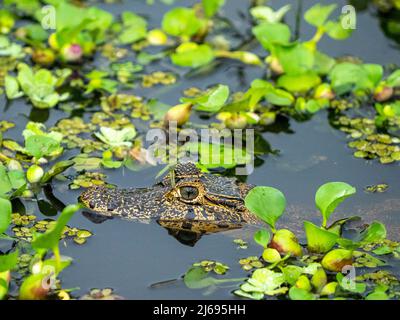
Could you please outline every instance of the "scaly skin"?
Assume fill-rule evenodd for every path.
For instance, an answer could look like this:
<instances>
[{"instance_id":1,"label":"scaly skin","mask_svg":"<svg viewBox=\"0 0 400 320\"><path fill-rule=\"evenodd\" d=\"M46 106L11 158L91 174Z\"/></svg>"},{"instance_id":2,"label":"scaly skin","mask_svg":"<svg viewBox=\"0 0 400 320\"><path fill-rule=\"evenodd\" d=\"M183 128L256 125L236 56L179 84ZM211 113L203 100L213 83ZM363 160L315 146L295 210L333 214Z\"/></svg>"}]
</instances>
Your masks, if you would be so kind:
<instances>
[{"instance_id":1,"label":"scaly skin","mask_svg":"<svg viewBox=\"0 0 400 320\"><path fill-rule=\"evenodd\" d=\"M149 188L111 189L103 186L90 188L82 193L80 200L85 206L102 215L110 217L118 217L145 222L155 218L161 226L175 230L184 230L199 233L212 233L230 229L236 229L246 224L260 224L259 220L245 208L244 198L253 186L239 182L235 179L202 173L190 162L185 164L178 164L174 170L175 185L170 184L172 183L170 174L160 182ZM188 187L198 193L192 200L182 194Z\"/></svg>"}]
</instances>

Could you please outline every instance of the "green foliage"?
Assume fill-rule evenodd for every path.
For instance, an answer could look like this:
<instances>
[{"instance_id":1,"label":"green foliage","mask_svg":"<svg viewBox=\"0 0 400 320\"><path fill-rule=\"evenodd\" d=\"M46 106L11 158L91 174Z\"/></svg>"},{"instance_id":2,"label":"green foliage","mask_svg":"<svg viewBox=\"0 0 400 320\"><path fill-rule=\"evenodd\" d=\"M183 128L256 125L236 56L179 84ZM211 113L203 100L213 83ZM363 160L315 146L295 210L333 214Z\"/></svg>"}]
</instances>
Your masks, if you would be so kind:
<instances>
[{"instance_id":1,"label":"green foliage","mask_svg":"<svg viewBox=\"0 0 400 320\"><path fill-rule=\"evenodd\" d=\"M212 112L217 112L223 107L229 96L229 87L225 85L218 85L212 88L211 88L205 92L193 98L182 98L180 102L190 102L195 105L197 110L201 111Z\"/></svg>"},{"instance_id":2,"label":"green foliage","mask_svg":"<svg viewBox=\"0 0 400 320\"><path fill-rule=\"evenodd\" d=\"M11 203L8 199L0 198L0 234L5 232L8 228L11 222L11 218L12 208Z\"/></svg>"},{"instance_id":3,"label":"green foliage","mask_svg":"<svg viewBox=\"0 0 400 320\"><path fill-rule=\"evenodd\" d=\"M271 227L274 232L275 226L277 221L284 211L286 206L286 201L285 197L282 192L277 189L270 187L262 187L258 186L249 191L245 199L245 204L248 209Z\"/></svg>"},{"instance_id":4,"label":"green foliage","mask_svg":"<svg viewBox=\"0 0 400 320\"><path fill-rule=\"evenodd\" d=\"M308 248L311 252L322 253L328 252L336 243L336 241L339 237L338 235L327 230L319 227L308 221L304 221L304 227L307 239Z\"/></svg>"},{"instance_id":5,"label":"green foliage","mask_svg":"<svg viewBox=\"0 0 400 320\"><path fill-rule=\"evenodd\" d=\"M264 229L259 229L254 235L254 241L260 245L265 248L268 246L271 236L269 232L268 231Z\"/></svg>"},{"instance_id":6,"label":"green foliage","mask_svg":"<svg viewBox=\"0 0 400 320\"><path fill-rule=\"evenodd\" d=\"M119 36L119 41L123 44L129 44L145 38L147 33L147 21L143 18L131 12L123 12L122 15L123 30Z\"/></svg>"},{"instance_id":7,"label":"green foliage","mask_svg":"<svg viewBox=\"0 0 400 320\"><path fill-rule=\"evenodd\" d=\"M183 67L187 67L196 68L207 64L214 60L215 54L213 50L209 45L205 44L199 45L193 42L186 42L177 47L174 53L171 54L171 61L176 65Z\"/></svg>"},{"instance_id":8,"label":"green foliage","mask_svg":"<svg viewBox=\"0 0 400 320\"><path fill-rule=\"evenodd\" d=\"M320 211L323 217L323 221L322 226L325 227L329 218L339 204L348 197L356 193L356 189L348 184L343 182L330 182L321 186L317 191L315 195L315 202L317 207Z\"/></svg>"},{"instance_id":9,"label":"green foliage","mask_svg":"<svg viewBox=\"0 0 400 320\"><path fill-rule=\"evenodd\" d=\"M35 72L27 65L21 62L18 67L18 74L17 79L7 75L6 82L6 91L8 99L15 99L25 94L34 106L41 109L52 108L60 102L68 98L68 94L59 95L56 90L60 83L59 79L52 75L52 73L46 69L41 69ZM23 93L18 90L21 88Z\"/></svg>"},{"instance_id":10,"label":"green foliage","mask_svg":"<svg viewBox=\"0 0 400 320\"><path fill-rule=\"evenodd\" d=\"M216 14L220 8L224 5L225 1L226 0L202 0L202 3L204 11L207 17L210 18Z\"/></svg>"},{"instance_id":11,"label":"green foliage","mask_svg":"<svg viewBox=\"0 0 400 320\"><path fill-rule=\"evenodd\" d=\"M178 7L171 10L164 15L162 22L162 27L165 32L173 36L183 37L187 37L189 38L194 35L199 31L203 24L203 23L200 19L196 17L195 11L192 9L182 7Z\"/></svg>"},{"instance_id":12,"label":"green foliage","mask_svg":"<svg viewBox=\"0 0 400 320\"><path fill-rule=\"evenodd\" d=\"M99 140L112 147L125 146L130 147L132 144L132 140L136 135L136 131L134 127L128 127L118 130L112 128L106 127L100 127L100 132L96 132L95 135Z\"/></svg>"}]
</instances>

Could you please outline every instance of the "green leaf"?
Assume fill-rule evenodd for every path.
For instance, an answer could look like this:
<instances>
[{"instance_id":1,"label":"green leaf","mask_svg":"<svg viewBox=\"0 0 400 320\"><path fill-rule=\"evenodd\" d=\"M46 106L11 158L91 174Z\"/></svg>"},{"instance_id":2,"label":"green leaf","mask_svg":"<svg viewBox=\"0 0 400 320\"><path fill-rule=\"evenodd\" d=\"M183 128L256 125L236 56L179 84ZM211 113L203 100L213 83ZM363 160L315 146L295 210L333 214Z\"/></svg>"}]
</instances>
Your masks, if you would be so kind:
<instances>
[{"instance_id":1,"label":"green leaf","mask_svg":"<svg viewBox=\"0 0 400 320\"><path fill-rule=\"evenodd\" d=\"M399 69L390 74L386 81L387 85L391 87L396 87L400 86L400 69Z\"/></svg>"},{"instance_id":2,"label":"green leaf","mask_svg":"<svg viewBox=\"0 0 400 320\"><path fill-rule=\"evenodd\" d=\"M203 269L205 268L199 267L191 267L185 274L183 279L186 286L190 289L199 289L208 287L215 284L215 279L211 277L208 276L208 272Z\"/></svg>"},{"instance_id":3,"label":"green leaf","mask_svg":"<svg viewBox=\"0 0 400 320\"><path fill-rule=\"evenodd\" d=\"M304 227L307 239L308 249L313 252L320 253L324 253L329 251L336 243L336 241L339 237L338 235L319 227L308 221L304 221Z\"/></svg>"},{"instance_id":4,"label":"green leaf","mask_svg":"<svg viewBox=\"0 0 400 320\"><path fill-rule=\"evenodd\" d=\"M215 15L222 6L224 5L225 1L226 0L202 0L202 3L204 11L207 17L209 18Z\"/></svg>"},{"instance_id":5,"label":"green leaf","mask_svg":"<svg viewBox=\"0 0 400 320\"><path fill-rule=\"evenodd\" d=\"M281 191L272 187L266 187L258 186L250 190L245 199L245 206L253 213L257 215L260 219L269 224L274 231L276 222L283 213L285 209L286 205L286 201L285 197Z\"/></svg>"},{"instance_id":6,"label":"green leaf","mask_svg":"<svg viewBox=\"0 0 400 320\"><path fill-rule=\"evenodd\" d=\"M335 9L337 6L336 4L326 5L322 5L318 3L317 4L313 6L306 11L304 15L304 19L310 24L316 27L322 27L331 14Z\"/></svg>"},{"instance_id":7,"label":"green leaf","mask_svg":"<svg viewBox=\"0 0 400 320\"><path fill-rule=\"evenodd\" d=\"M103 142L108 145L115 147L121 146L125 146L130 147L132 144L131 140L136 136L136 131L134 127L126 127L119 130L107 127L100 127L100 133L95 132L95 136Z\"/></svg>"},{"instance_id":8,"label":"green leaf","mask_svg":"<svg viewBox=\"0 0 400 320\"><path fill-rule=\"evenodd\" d=\"M17 79L14 77L8 76L8 74L5 78L5 88L6 94L8 99L15 99L20 97L23 96L24 93L18 89L20 89Z\"/></svg>"},{"instance_id":9,"label":"green leaf","mask_svg":"<svg viewBox=\"0 0 400 320\"><path fill-rule=\"evenodd\" d=\"M41 180L42 183L46 183L50 181L51 179L60 174L66 170L70 167L74 165L76 163L72 160L68 160L64 161L61 161L57 163L47 171L44 175Z\"/></svg>"},{"instance_id":10,"label":"green leaf","mask_svg":"<svg viewBox=\"0 0 400 320\"><path fill-rule=\"evenodd\" d=\"M319 76L312 71L306 73L293 75L289 74L284 74L278 78L277 85L289 91L294 92L307 92L321 83L321 80Z\"/></svg>"},{"instance_id":11,"label":"green leaf","mask_svg":"<svg viewBox=\"0 0 400 320\"><path fill-rule=\"evenodd\" d=\"M374 221L371 225L360 234L360 241L368 243L386 239L387 233L385 225L378 221Z\"/></svg>"},{"instance_id":12,"label":"green leaf","mask_svg":"<svg viewBox=\"0 0 400 320\"><path fill-rule=\"evenodd\" d=\"M11 270L16 266L18 262L18 258L19 254L18 250L8 254L2 255L0 255L0 273L6 271Z\"/></svg>"},{"instance_id":13,"label":"green leaf","mask_svg":"<svg viewBox=\"0 0 400 320\"><path fill-rule=\"evenodd\" d=\"M274 51L275 45L289 45L290 41L291 33L289 28L286 24L280 23L272 23L264 22L254 27L253 27L252 31L254 35L263 47L270 52Z\"/></svg>"},{"instance_id":14,"label":"green leaf","mask_svg":"<svg viewBox=\"0 0 400 320\"><path fill-rule=\"evenodd\" d=\"M260 245L265 248L268 246L271 236L269 232L268 231L264 229L259 229L254 235L254 241Z\"/></svg>"},{"instance_id":15,"label":"green leaf","mask_svg":"<svg viewBox=\"0 0 400 320\"><path fill-rule=\"evenodd\" d=\"M289 296L291 300L315 300L315 296L307 290L299 288L295 286L292 286L289 291Z\"/></svg>"},{"instance_id":16,"label":"green leaf","mask_svg":"<svg viewBox=\"0 0 400 320\"><path fill-rule=\"evenodd\" d=\"M181 102L190 102L196 105L196 109L200 111L212 112L216 112L220 110L223 106L227 100L229 96L229 88L228 86L220 84L208 90L203 94L200 95L193 98L185 98L181 99Z\"/></svg>"},{"instance_id":17,"label":"green leaf","mask_svg":"<svg viewBox=\"0 0 400 320\"><path fill-rule=\"evenodd\" d=\"M0 164L0 197L4 197L6 194L12 190L12 185L9 178L6 167L1 163Z\"/></svg>"},{"instance_id":18,"label":"green leaf","mask_svg":"<svg viewBox=\"0 0 400 320\"><path fill-rule=\"evenodd\" d=\"M265 94L265 99L270 103L277 106L289 106L293 104L294 100L294 99L293 95L289 92L276 88L271 87Z\"/></svg>"},{"instance_id":19,"label":"green leaf","mask_svg":"<svg viewBox=\"0 0 400 320\"><path fill-rule=\"evenodd\" d=\"M330 216L336 208L343 200L352 195L355 194L356 190L355 188L348 184L343 182L330 182L321 186L317 191L315 195L315 202L317 207L320 211L323 217L323 221L322 226L325 227Z\"/></svg>"},{"instance_id":20,"label":"green leaf","mask_svg":"<svg viewBox=\"0 0 400 320\"><path fill-rule=\"evenodd\" d=\"M202 26L202 22L197 18L194 10L192 9L182 7L178 7L171 10L164 15L162 22L162 29L167 33L173 36L185 36L189 37L195 35L199 31Z\"/></svg>"},{"instance_id":21,"label":"green leaf","mask_svg":"<svg viewBox=\"0 0 400 320\"><path fill-rule=\"evenodd\" d=\"M123 44L130 44L146 37L147 31L147 23L145 19L134 13L130 12L122 12L123 31L119 36L119 41Z\"/></svg>"},{"instance_id":22,"label":"green leaf","mask_svg":"<svg viewBox=\"0 0 400 320\"><path fill-rule=\"evenodd\" d=\"M329 37L336 40L342 40L346 39L352 34L353 30L354 29L348 28L343 28L343 26L342 21L328 21L324 27Z\"/></svg>"},{"instance_id":23,"label":"green leaf","mask_svg":"<svg viewBox=\"0 0 400 320\"><path fill-rule=\"evenodd\" d=\"M171 54L171 61L176 65L184 67L189 67L196 68L207 64L214 60L215 56L214 52L210 46L206 44L199 45L195 43L191 42L181 44L178 48L177 47L175 52Z\"/></svg>"},{"instance_id":24,"label":"green leaf","mask_svg":"<svg viewBox=\"0 0 400 320\"><path fill-rule=\"evenodd\" d=\"M0 198L0 234L5 232L8 228L11 222L12 207L11 203L8 199Z\"/></svg>"},{"instance_id":25,"label":"green leaf","mask_svg":"<svg viewBox=\"0 0 400 320\"><path fill-rule=\"evenodd\" d=\"M315 55L313 51L303 43L295 43L289 46L277 46L275 49L275 53L285 73L295 75L306 74L310 72L313 68L315 59Z\"/></svg>"},{"instance_id":26,"label":"green leaf","mask_svg":"<svg viewBox=\"0 0 400 320\"><path fill-rule=\"evenodd\" d=\"M288 4L280 8L279 10L275 11L270 7L266 6L257 6L250 9L250 12L253 18L264 21L270 23L275 23L280 22L289 10L290 10L291 6L292 5Z\"/></svg>"},{"instance_id":27,"label":"green leaf","mask_svg":"<svg viewBox=\"0 0 400 320\"><path fill-rule=\"evenodd\" d=\"M56 224L49 230L42 234L36 236L32 242L32 247L36 250L41 249L45 249L47 250L56 248L61 237L64 229L68 222L72 217L76 211L77 211L82 207L78 204L74 205L70 205L65 208L62 212L57 220Z\"/></svg>"},{"instance_id":28,"label":"green leaf","mask_svg":"<svg viewBox=\"0 0 400 320\"><path fill-rule=\"evenodd\" d=\"M50 154L58 149L60 145L59 142L49 137L42 135L35 135L28 137L25 142L25 147L28 153L38 159L42 157L50 155Z\"/></svg>"}]
</instances>

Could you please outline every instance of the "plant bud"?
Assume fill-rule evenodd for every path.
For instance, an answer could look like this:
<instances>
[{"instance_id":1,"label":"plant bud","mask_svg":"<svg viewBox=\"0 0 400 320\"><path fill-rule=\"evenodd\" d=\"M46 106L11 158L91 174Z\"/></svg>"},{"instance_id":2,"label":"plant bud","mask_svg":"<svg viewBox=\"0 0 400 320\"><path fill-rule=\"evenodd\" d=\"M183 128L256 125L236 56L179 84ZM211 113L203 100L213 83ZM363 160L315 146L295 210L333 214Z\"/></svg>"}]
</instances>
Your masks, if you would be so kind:
<instances>
[{"instance_id":1,"label":"plant bud","mask_svg":"<svg viewBox=\"0 0 400 320\"><path fill-rule=\"evenodd\" d=\"M32 55L32 61L36 63L44 66L48 66L54 63L55 57L54 52L50 49L35 49Z\"/></svg>"},{"instance_id":2,"label":"plant bud","mask_svg":"<svg viewBox=\"0 0 400 320\"><path fill-rule=\"evenodd\" d=\"M327 284L322 288L322 289L320 293L321 296L329 296L335 294L336 288L338 284L337 282L331 282Z\"/></svg>"},{"instance_id":3,"label":"plant bud","mask_svg":"<svg viewBox=\"0 0 400 320\"><path fill-rule=\"evenodd\" d=\"M49 45L52 49L57 50L59 49L59 45L57 39L56 33L53 33L49 36L48 41Z\"/></svg>"},{"instance_id":4,"label":"plant bud","mask_svg":"<svg viewBox=\"0 0 400 320\"><path fill-rule=\"evenodd\" d=\"M164 118L164 123L167 124L171 121L176 121L179 127L183 125L189 120L192 107L192 103L184 103L175 106L169 109Z\"/></svg>"},{"instance_id":5,"label":"plant bud","mask_svg":"<svg viewBox=\"0 0 400 320\"><path fill-rule=\"evenodd\" d=\"M387 86L383 84L381 84L375 89L374 94L374 96L373 96L376 101L381 102L388 100L392 97L394 91L392 87Z\"/></svg>"},{"instance_id":6,"label":"plant bud","mask_svg":"<svg viewBox=\"0 0 400 320\"><path fill-rule=\"evenodd\" d=\"M26 278L22 284L19 291L19 300L44 300L49 292L50 287L46 283L46 275L40 274L33 274Z\"/></svg>"},{"instance_id":7,"label":"plant bud","mask_svg":"<svg viewBox=\"0 0 400 320\"><path fill-rule=\"evenodd\" d=\"M323 258L321 262L322 266L327 270L336 272L340 272L344 266L348 265L352 265L353 261L352 255L352 251L343 249L334 249L326 254Z\"/></svg>"},{"instance_id":8,"label":"plant bud","mask_svg":"<svg viewBox=\"0 0 400 320\"><path fill-rule=\"evenodd\" d=\"M284 73L284 70L282 66L277 58L272 56L268 56L266 59L266 61L269 65L270 69L276 74L279 75Z\"/></svg>"},{"instance_id":9,"label":"plant bud","mask_svg":"<svg viewBox=\"0 0 400 320\"><path fill-rule=\"evenodd\" d=\"M8 286L11 279L11 273L9 270L2 272L0 272L0 281L7 286L0 285L0 300L3 300L6 296L8 292Z\"/></svg>"},{"instance_id":10,"label":"plant bud","mask_svg":"<svg viewBox=\"0 0 400 320\"><path fill-rule=\"evenodd\" d=\"M286 229L282 229L276 231L269 246L272 248L276 249L280 254L285 255L289 253L294 256L301 256L302 254L302 247L299 245L298 240L294 234L290 231Z\"/></svg>"},{"instance_id":11,"label":"plant bud","mask_svg":"<svg viewBox=\"0 0 400 320\"><path fill-rule=\"evenodd\" d=\"M83 55L83 51L80 45L76 44L67 44L62 47L60 52L62 60L68 62L76 62L80 61Z\"/></svg>"},{"instance_id":12,"label":"plant bud","mask_svg":"<svg viewBox=\"0 0 400 320\"><path fill-rule=\"evenodd\" d=\"M315 99L325 99L332 100L335 96L335 95L332 89L329 84L325 83L321 84L315 89L314 96Z\"/></svg>"},{"instance_id":13,"label":"plant bud","mask_svg":"<svg viewBox=\"0 0 400 320\"><path fill-rule=\"evenodd\" d=\"M266 248L263 253L262 256L262 257L266 262L271 263L275 263L281 260L281 257L279 253L276 249L270 248Z\"/></svg>"},{"instance_id":14,"label":"plant bud","mask_svg":"<svg viewBox=\"0 0 400 320\"><path fill-rule=\"evenodd\" d=\"M227 128L232 129L244 129L247 125L247 120L245 116L238 114L231 114L231 116L227 118L224 122Z\"/></svg>"},{"instance_id":15,"label":"plant bud","mask_svg":"<svg viewBox=\"0 0 400 320\"><path fill-rule=\"evenodd\" d=\"M12 159L8 162L7 166L8 170L13 171L21 171L23 170L22 166L19 161L15 160L16 159Z\"/></svg>"},{"instance_id":16,"label":"plant bud","mask_svg":"<svg viewBox=\"0 0 400 320\"><path fill-rule=\"evenodd\" d=\"M302 289L306 290L307 291L311 291L311 285L309 280L307 276L305 275L301 275L297 280L295 284L296 287Z\"/></svg>"},{"instance_id":17,"label":"plant bud","mask_svg":"<svg viewBox=\"0 0 400 320\"><path fill-rule=\"evenodd\" d=\"M318 292L320 292L327 282L327 276L323 268L318 268L314 275L312 277L311 282L313 286L316 290Z\"/></svg>"},{"instance_id":18,"label":"plant bud","mask_svg":"<svg viewBox=\"0 0 400 320\"><path fill-rule=\"evenodd\" d=\"M164 45L167 43L168 39L167 35L161 30L159 29L154 29L150 31L149 31L147 35L147 41L148 41L150 45L158 46L159 45Z\"/></svg>"},{"instance_id":19,"label":"plant bud","mask_svg":"<svg viewBox=\"0 0 400 320\"><path fill-rule=\"evenodd\" d=\"M37 165L33 165L31 166L30 166L26 173L28 181L31 183L38 183L42 178L44 174L44 170L39 166Z\"/></svg>"}]
</instances>

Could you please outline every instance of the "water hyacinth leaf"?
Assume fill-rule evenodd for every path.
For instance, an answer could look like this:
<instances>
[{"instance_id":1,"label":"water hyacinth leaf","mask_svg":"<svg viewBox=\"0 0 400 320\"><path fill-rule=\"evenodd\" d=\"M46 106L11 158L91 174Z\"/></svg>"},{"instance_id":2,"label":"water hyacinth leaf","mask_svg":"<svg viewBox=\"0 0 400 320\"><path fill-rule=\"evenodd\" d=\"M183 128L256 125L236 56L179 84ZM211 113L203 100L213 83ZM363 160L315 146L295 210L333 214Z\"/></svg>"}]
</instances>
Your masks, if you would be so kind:
<instances>
[{"instance_id":1,"label":"water hyacinth leaf","mask_svg":"<svg viewBox=\"0 0 400 320\"><path fill-rule=\"evenodd\" d=\"M368 243L369 242L374 242L385 239L387 235L387 233L385 225L378 221L374 221L371 225L360 234L360 241Z\"/></svg>"},{"instance_id":2,"label":"water hyacinth leaf","mask_svg":"<svg viewBox=\"0 0 400 320\"><path fill-rule=\"evenodd\" d=\"M278 86L292 92L305 92L315 87L321 83L321 79L316 73L312 72L308 72L294 75L289 74L285 74L279 77L277 83Z\"/></svg>"},{"instance_id":3,"label":"water hyacinth leaf","mask_svg":"<svg viewBox=\"0 0 400 320\"><path fill-rule=\"evenodd\" d=\"M196 105L196 108L198 111L215 112L219 111L223 106L227 100L229 96L229 88L228 86L220 84L208 90L203 94L200 95L193 98L184 98L180 100L183 102L190 102Z\"/></svg>"},{"instance_id":4,"label":"water hyacinth leaf","mask_svg":"<svg viewBox=\"0 0 400 320\"><path fill-rule=\"evenodd\" d=\"M214 52L210 46L206 44L199 45L193 42L187 42L182 44L177 48L175 52L171 54L171 61L176 65L183 67L187 67L196 68L207 64L214 60L215 56Z\"/></svg>"},{"instance_id":5,"label":"water hyacinth leaf","mask_svg":"<svg viewBox=\"0 0 400 320\"><path fill-rule=\"evenodd\" d=\"M248 209L253 213L257 215L260 219L269 224L273 231L275 227L276 222L283 213L285 209L286 205L286 199L282 192L272 187L266 187L258 186L249 191L245 199L245 204Z\"/></svg>"},{"instance_id":6,"label":"water hyacinth leaf","mask_svg":"<svg viewBox=\"0 0 400 320\"><path fill-rule=\"evenodd\" d=\"M313 51L303 43L295 43L288 46L282 46L276 47L275 53L285 73L295 75L305 74L309 72L313 69L314 64L315 60L315 56Z\"/></svg>"},{"instance_id":7,"label":"water hyacinth leaf","mask_svg":"<svg viewBox=\"0 0 400 320\"><path fill-rule=\"evenodd\" d=\"M199 31L202 26L202 22L197 18L194 10L192 9L182 7L178 7L171 10L164 15L162 22L162 29L167 33L173 36L185 37L189 37L195 35Z\"/></svg>"},{"instance_id":8,"label":"water hyacinth leaf","mask_svg":"<svg viewBox=\"0 0 400 320\"><path fill-rule=\"evenodd\" d=\"M254 235L254 241L263 247L267 247L271 236L269 232L268 231L264 229L259 229Z\"/></svg>"},{"instance_id":9,"label":"water hyacinth leaf","mask_svg":"<svg viewBox=\"0 0 400 320\"><path fill-rule=\"evenodd\" d=\"M8 175L6 167L1 163L0 164L0 197L4 197L6 194L12 190L12 185Z\"/></svg>"},{"instance_id":10,"label":"water hyacinth leaf","mask_svg":"<svg viewBox=\"0 0 400 320\"><path fill-rule=\"evenodd\" d=\"M202 0L202 3L204 11L207 17L209 18L215 15L222 6L224 5L225 1L226 0Z\"/></svg>"},{"instance_id":11,"label":"water hyacinth leaf","mask_svg":"<svg viewBox=\"0 0 400 320\"><path fill-rule=\"evenodd\" d=\"M282 271L285 276L285 281L291 285L294 285L300 276L303 272L303 270L301 267L293 265L288 265L282 269Z\"/></svg>"},{"instance_id":12,"label":"water hyacinth leaf","mask_svg":"<svg viewBox=\"0 0 400 320\"><path fill-rule=\"evenodd\" d=\"M42 157L51 155L51 153L55 152L60 147L60 143L52 138L42 135L32 135L34 136L29 136L25 141L25 147L28 153L38 159Z\"/></svg>"},{"instance_id":13,"label":"water hyacinth leaf","mask_svg":"<svg viewBox=\"0 0 400 320\"><path fill-rule=\"evenodd\" d=\"M307 239L307 244L308 248L311 252L322 253L326 253L336 244L336 240L340 237L338 235L319 227L308 221L304 221L304 227Z\"/></svg>"},{"instance_id":14,"label":"water hyacinth leaf","mask_svg":"<svg viewBox=\"0 0 400 320\"><path fill-rule=\"evenodd\" d=\"M145 19L134 13L130 12L122 12L123 31L119 36L119 41L123 44L129 44L145 38L147 33L147 23Z\"/></svg>"},{"instance_id":15,"label":"water hyacinth leaf","mask_svg":"<svg viewBox=\"0 0 400 320\"><path fill-rule=\"evenodd\" d=\"M11 218L12 208L11 202L8 199L0 198L0 234L5 232L8 228L11 222Z\"/></svg>"},{"instance_id":16,"label":"water hyacinth leaf","mask_svg":"<svg viewBox=\"0 0 400 320\"><path fill-rule=\"evenodd\" d=\"M315 202L317 207L320 211L323 217L323 221L322 226L326 227L328 219L339 204L344 200L355 193L356 189L350 185L346 183L342 182L330 182L320 186L315 195Z\"/></svg>"},{"instance_id":17,"label":"water hyacinth leaf","mask_svg":"<svg viewBox=\"0 0 400 320\"><path fill-rule=\"evenodd\" d=\"M62 212L57 220L56 224L49 230L42 234L36 236L32 242L32 246L35 250L42 249L53 249L57 247L63 231L65 226L72 217L76 211L77 211L82 207L78 204L74 205L70 205L65 208Z\"/></svg>"},{"instance_id":18,"label":"water hyacinth leaf","mask_svg":"<svg viewBox=\"0 0 400 320\"><path fill-rule=\"evenodd\" d=\"M5 79L5 88L6 94L8 99L13 100L11 99L16 99L22 96L23 96L24 93L18 89L20 89L18 82L16 78L10 76L6 76Z\"/></svg>"},{"instance_id":19,"label":"water hyacinth leaf","mask_svg":"<svg viewBox=\"0 0 400 320\"><path fill-rule=\"evenodd\" d=\"M350 292L360 294L364 293L366 289L367 288L365 283L359 282L354 281L353 279L349 277L345 277L342 273L338 272L336 276L337 281L342 289L343 289Z\"/></svg>"},{"instance_id":20,"label":"water hyacinth leaf","mask_svg":"<svg viewBox=\"0 0 400 320\"><path fill-rule=\"evenodd\" d=\"M354 29L348 28L344 28L341 20L337 21L328 21L325 25L324 27L329 37L336 40L342 40L346 39L352 34L353 30Z\"/></svg>"},{"instance_id":21,"label":"water hyacinth leaf","mask_svg":"<svg viewBox=\"0 0 400 320\"><path fill-rule=\"evenodd\" d=\"M48 182L56 176L60 174L75 164L76 163L72 160L67 160L65 161L61 161L57 163L46 172L41 180L42 183L46 183Z\"/></svg>"},{"instance_id":22,"label":"water hyacinth leaf","mask_svg":"<svg viewBox=\"0 0 400 320\"><path fill-rule=\"evenodd\" d=\"M274 50L274 45L288 45L290 42L291 33L289 28L286 24L280 23L272 23L264 22L254 27L253 27L252 31L254 35L263 47L270 52Z\"/></svg>"},{"instance_id":23,"label":"water hyacinth leaf","mask_svg":"<svg viewBox=\"0 0 400 320\"><path fill-rule=\"evenodd\" d=\"M281 254L286 255L290 255L300 257L302 254L302 249L297 238L294 233L289 230L285 229L280 229L275 232L269 246L277 250Z\"/></svg>"},{"instance_id":24,"label":"water hyacinth leaf","mask_svg":"<svg viewBox=\"0 0 400 320\"><path fill-rule=\"evenodd\" d=\"M290 288L289 292L289 296L291 300L315 300L315 296L307 290L294 286Z\"/></svg>"},{"instance_id":25,"label":"water hyacinth leaf","mask_svg":"<svg viewBox=\"0 0 400 320\"><path fill-rule=\"evenodd\" d=\"M310 24L317 27L322 27L325 23L331 14L335 9L337 6L336 4L326 5L322 5L318 3L307 10L304 14L304 19Z\"/></svg>"},{"instance_id":26,"label":"water hyacinth leaf","mask_svg":"<svg viewBox=\"0 0 400 320\"><path fill-rule=\"evenodd\" d=\"M323 258L321 262L322 265L325 269L330 271L341 272L343 267L352 265L353 261L353 258L352 251L343 249L336 249L329 251Z\"/></svg>"},{"instance_id":27,"label":"water hyacinth leaf","mask_svg":"<svg viewBox=\"0 0 400 320\"><path fill-rule=\"evenodd\" d=\"M271 87L267 92L265 95L265 99L270 103L274 105L281 106L289 106L293 104L294 100L294 99L293 95L289 92L279 89Z\"/></svg>"},{"instance_id":28,"label":"water hyacinth leaf","mask_svg":"<svg viewBox=\"0 0 400 320\"><path fill-rule=\"evenodd\" d=\"M266 6L256 6L250 9L250 12L253 18L270 23L276 23L281 21L286 14L291 8L291 4L288 4L275 11L270 7Z\"/></svg>"},{"instance_id":29,"label":"water hyacinth leaf","mask_svg":"<svg viewBox=\"0 0 400 320\"><path fill-rule=\"evenodd\" d=\"M106 144L113 147L124 146L130 147L132 144L131 140L136 136L136 131L134 127L127 127L119 130L107 127L100 127L100 133L95 132L95 136L100 140Z\"/></svg>"},{"instance_id":30,"label":"water hyacinth leaf","mask_svg":"<svg viewBox=\"0 0 400 320\"><path fill-rule=\"evenodd\" d=\"M18 258L19 254L18 250L8 254L2 255L0 255L0 273L10 270L11 270L16 266L18 262Z\"/></svg>"},{"instance_id":31,"label":"water hyacinth leaf","mask_svg":"<svg viewBox=\"0 0 400 320\"><path fill-rule=\"evenodd\" d=\"M399 69L390 74L389 76L386 80L386 84L391 87L396 87L400 86L400 69Z\"/></svg>"}]
</instances>

